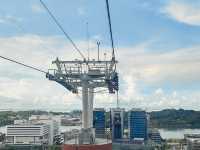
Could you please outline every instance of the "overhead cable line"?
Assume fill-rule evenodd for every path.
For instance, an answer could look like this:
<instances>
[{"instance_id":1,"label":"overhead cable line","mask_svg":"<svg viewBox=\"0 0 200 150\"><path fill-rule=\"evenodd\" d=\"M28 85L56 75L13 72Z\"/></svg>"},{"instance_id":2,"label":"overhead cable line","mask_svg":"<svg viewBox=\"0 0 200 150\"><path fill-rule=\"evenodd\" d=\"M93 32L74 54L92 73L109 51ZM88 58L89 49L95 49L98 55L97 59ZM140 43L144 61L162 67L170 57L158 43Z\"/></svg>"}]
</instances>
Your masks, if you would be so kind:
<instances>
[{"instance_id":1,"label":"overhead cable line","mask_svg":"<svg viewBox=\"0 0 200 150\"><path fill-rule=\"evenodd\" d=\"M73 46L78 52L84 60L86 60L85 56L83 54L80 50L76 45L69 35L68 35L62 26L53 14L50 10L42 0L40 0L40 1L43 6L47 11L48 13L54 21L59 28L64 34L66 38L70 41Z\"/></svg>"},{"instance_id":2,"label":"overhead cable line","mask_svg":"<svg viewBox=\"0 0 200 150\"><path fill-rule=\"evenodd\" d=\"M40 72L43 73L47 74L47 72L32 66L28 65L25 64L14 60L3 56L0 56L0 58L4 59L9 61L23 66L29 68Z\"/></svg>"},{"instance_id":3,"label":"overhead cable line","mask_svg":"<svg viewBox=\"0 0 200 150\"><path fill-rule=\"evenodd\" d=\"M112 27L111 20L110 11L109 0L106 0L107 12L108 21L109 25L110 37L112 48L112 61L115 61L115 49L113 37ZM117 94L117 109L119 106L119 89L116 90ZM116 69L116 63L115 65L115 71Z\"/></svg>"},{"instance_id":4,"label":"overhead cable line","mask_svg":"<svg viewBox=\"0 0 200 150\"><path fill-rule=\"evenodd\" d=\"M115 58L115 50L113 36L112 27L110 13L109 1L107 0L106 1L107 13L109 25L110 37L112 48L112 56L114 60Z\"/></svg>"}]
</instances>

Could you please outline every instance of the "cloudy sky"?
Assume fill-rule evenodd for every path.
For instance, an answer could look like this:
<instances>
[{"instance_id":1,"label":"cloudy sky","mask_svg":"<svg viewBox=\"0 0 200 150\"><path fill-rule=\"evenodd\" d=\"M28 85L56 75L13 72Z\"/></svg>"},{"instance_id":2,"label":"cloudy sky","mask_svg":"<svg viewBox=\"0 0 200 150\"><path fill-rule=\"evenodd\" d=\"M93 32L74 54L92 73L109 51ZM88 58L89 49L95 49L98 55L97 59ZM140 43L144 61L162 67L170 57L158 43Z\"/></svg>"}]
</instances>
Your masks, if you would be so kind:
<instances>
[{"instance_id":1,"label":"cloudy sky","mask_svg":"<svg viewBox=\"0 0 200 150\"><path fill-rule=\"evenodd\" d=\"M168 108L180 108L200 110L200 31L200 1L190 0L110 0L114 37L116 48L116 56L119 61L118 68L120 75L120 92L119 96L121 106L126 108L139 107L148 110L158 110ZM36 67L46 70L51 66L51 61L58 57L64 60L70 60L80 57L63 35L45 11L38 0L0 0L0 55L6 56ZM0 60L0 110L14 110L35 109L65 111L81 108L81 100L80 95L73 95L61 86L46 79L44 74L11 63L4 60ZM90 55L96 58L97 49L95 44L97 40L101 42L101 58L104 59L104 53L107 53L107 59L111 51L109 42L108 25L106 14L105 0L44 0L44 1L62 24L66 31L73 39L85 55L87 55L87 21L88 25L90 38ZM107 94L97 94L95 97L95 107L111 107L116 106L116 96Z\"/></svg>"}]
</instances>

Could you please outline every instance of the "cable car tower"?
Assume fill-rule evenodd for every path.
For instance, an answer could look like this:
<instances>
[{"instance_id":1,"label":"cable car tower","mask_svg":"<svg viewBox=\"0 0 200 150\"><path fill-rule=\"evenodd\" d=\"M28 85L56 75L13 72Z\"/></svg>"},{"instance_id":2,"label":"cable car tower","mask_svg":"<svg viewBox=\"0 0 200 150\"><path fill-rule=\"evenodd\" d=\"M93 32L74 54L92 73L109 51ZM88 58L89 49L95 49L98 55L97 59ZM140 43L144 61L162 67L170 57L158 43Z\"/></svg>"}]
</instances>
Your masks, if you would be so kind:
<instances>
[{"instance_id":1,"label":"cable car tower","mask_svg":"<svg viewBox=\"0 0 200 150\"><path fill-rule=\"evenodd\" d=\"M57 20L42 0L40 0L41 3L61 30L69 40L82 57L84 60L79 60L65 61L57 59L51 63L56 65L56 69L49 69L46 76L50 81L54 81L60 84L73 93L77 94L80 90L82 93L82 131L79 140L79 144L93 144L95 139L94 135L93 126L93 105L95 89L98 88L107 88L110 93L115 93L118 89L118 75L116 71L116 65L117 61L115 59L115 52L113 39L111 22L110 15L109 4L108 0L106 0L107 12L109 25L110 37L112 48L112 57L110 61L104 60L105 61L99 60L99 53L98 56L98 60L92 59L94 60L87 60L74 43L69 36L64 30Z\"/></svg>"},{"instance_id":2,"label":"cable car tower","mask_svg":"<svg viewBox=\"0 0 200 150\"><path fill-rule=\"evenodd\" d=\"M109 92L112 93L118 88L115 81L117 77L117 73L115 72L114 68L116 61L95 61L97 60L87 61L83 60L83 61L79 60L69 61L62 61L57 58L56 60L51 63L56 64L57 68L58 69L49 69L49 71L46 75L47 78L52 81L55 81L65 87L65 88L73 93L77 93L79 92L79 88L81 88L82 96L82 122L83 132L89 133L88 138L87 135L82 135L85 137L82 139L89 139L93 133L92 134L93 120L93 115L92 117L93 111L93 103L95 88L103 87L108 88ZM91 140L90 143L91 145Z\"/></svg>"},{"instance_id":3,"label":"cable car tower","mask_svg":"<svg viewBox=\"0 0 200 150\"><path fill-rule=\"evenodd\" d=\"M75 49L82 56L82 61L77 59L70 61L63 61L58 58L52 62L56 67L56 69L49 69L47 72L32 66L27 65L9 58L2 56L0 58L7 60L40 72L46 74L46 76L50 81L54 81L63 86L69 91L75 94L82 92L82 127L81 131L79 135L79 144L95 144L95 139L93 127L93 107L94 93L99 93L94 89L101 88L105 88L112 94L118 92L119 88L118 87L118 74L116 71L116 66L117 62L115 58L115 51L112 32L111 20L110 15L109 4L108 0L106 0L107 11L111 43L112 47L112 56L110 60L99 60L99 42L97 43L98 47L98 60L92 59L87 60L67 33L65 31L56 18L51 12L46 5L42 0L40 0L41 3L45 9L46 9L50 16L59 28L64 34L65 36L71 43Z\"/></svg>"}]
</instances>

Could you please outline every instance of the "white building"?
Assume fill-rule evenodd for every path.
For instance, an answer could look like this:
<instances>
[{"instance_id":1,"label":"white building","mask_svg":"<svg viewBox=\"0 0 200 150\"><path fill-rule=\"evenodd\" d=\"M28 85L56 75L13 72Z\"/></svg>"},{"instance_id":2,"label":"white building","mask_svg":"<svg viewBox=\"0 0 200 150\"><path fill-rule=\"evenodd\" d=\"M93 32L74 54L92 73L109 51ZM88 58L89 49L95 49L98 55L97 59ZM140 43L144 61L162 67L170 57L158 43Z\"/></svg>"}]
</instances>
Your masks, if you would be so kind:
<instances>
[{"instance_id":1,"label":"white building","mask_svg":"<svg viewBox=\"0 0 200 150\"><path fill-rule=\"evenodd\" d=\"M20 125L14 124L16 125L11 125L7 126L6 141L7 144L34 144L38 145L46 143L48 144L49 134L49 125L45 124L24 124Z\"/></svg>"},{"instance_id":2,"label":"white building","mask_svg":"<svg viewBox=\"0 0 200 150\"><path fill-rule=\"evenodd\" d=\"M19 124L17 125L22 124L28 124L28 120L22 119L24 120L14 120L14 124Z\"/></svg>"},{"instance_id":3,"label":"white building","mask_svg":"<svg viewBox=\"0 0 200 150\"><path fill-rule=\"evenodd\" d=\"M53 116L47 115L32 115L29 119L29 121L37 123L41 123L49 125L49 139L48 143L51 145L52 145L54 141L54 137L59 134L59 123L58 119Z\"/></svg>"},{"instance_id":4,"label":"white building","mask_svg":"<svg viewBox=\"0 0 200 150\"><path fill-rule=\"evenodd\" d=\"M39 144L46 143L49 145L53 145L54 143L54 137L58 135L59 133L59 125L58 121L51 116L47 115L34 115L30 117L29 120L16 120L14 121L14 125L8 126L7 127L7 132L6 139L8 144Z\"/></svg>"},{"instance_id":5,"label":"white building","mask_svg":"<svg viewBox=\"0 0 200 150\"><path fill-rule=\"evenodd\" d=\"M184 137L186 141L187 146L187 150L200 150L200 134L185 134Z\"/></svg>"}]
</instances>

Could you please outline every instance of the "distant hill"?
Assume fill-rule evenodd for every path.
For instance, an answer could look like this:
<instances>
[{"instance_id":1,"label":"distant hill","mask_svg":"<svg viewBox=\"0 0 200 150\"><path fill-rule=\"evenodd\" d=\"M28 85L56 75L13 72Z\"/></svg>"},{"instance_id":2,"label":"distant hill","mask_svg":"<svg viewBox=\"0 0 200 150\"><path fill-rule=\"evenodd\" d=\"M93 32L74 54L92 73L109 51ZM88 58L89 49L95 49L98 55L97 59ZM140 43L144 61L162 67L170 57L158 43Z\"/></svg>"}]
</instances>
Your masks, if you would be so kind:
<instances>
[{"instance_id":1,"label":"distant hill","mask_svg":"<svg viewBox=\"0 0 200 150\"><path fill-rule=\"evenodd\" d=\"M180 128L200 128L200 111L189 110L179 109L180 110L172 109L165 109L167 110L158 111L154 111L150 113L150 119L151 125L152 127L161 128L175 129Z\"/></svg>"},{"instance_id":2,"label":"distant hill","mask_svg":"<svg viewBox=\"0 0 200 150\"><path fill-rule=\"evenodd\" d=\"M16 111L18 112L10 111L0 111L0 127L2 126L9 125L14 123L14 120L19 119L27 119L32 115L46 115L50 114L57 115L67 115L71 113L67 112L51 112L36 110L38 111L34 110L31 110L33 111ZM74 114L80 113L77 111L73 111Z\"/></svg>"},{"instance_id":3,"label":"distant hill","mask_svg":"<svg viewBox=\"0 0 200 150\"><path fill-rule=\"evenodd\" d=\"M189 110L179 109L180 110L172 109L166 109L166 110L150 112L150 125L154 128L165 128L169 129L188 128L200 128L200 111ZM48 114L50 113L56 115L65 115L78 116L82 115L80 110L75 110L71 112L64 112L66 113L60 112L56 112L36 111L20 111L16 112L8 111L4 111L0 112L0 126L9 125L7 124L12 124L15 119L28 119L28 117L34 114L35 115ZM106 126L109 127L110 125L110 116L108 111L106 114ZM124 118L124 123L126 129L128 126L128 114L126 111Z\"/></svg>"}]
</instances>

